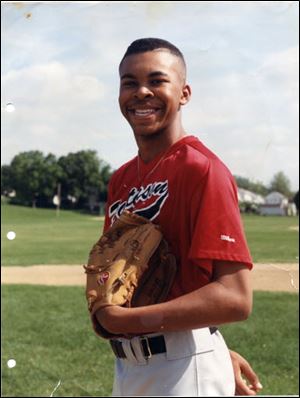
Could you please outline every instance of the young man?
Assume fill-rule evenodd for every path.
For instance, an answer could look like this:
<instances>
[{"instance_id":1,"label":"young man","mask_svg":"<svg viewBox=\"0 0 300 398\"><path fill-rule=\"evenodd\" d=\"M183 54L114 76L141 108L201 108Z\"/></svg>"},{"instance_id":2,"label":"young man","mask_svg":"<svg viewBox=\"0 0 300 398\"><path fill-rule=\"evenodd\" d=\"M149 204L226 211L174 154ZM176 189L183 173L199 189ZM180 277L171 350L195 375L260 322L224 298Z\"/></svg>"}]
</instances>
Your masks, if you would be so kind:
<instances>
[{"instance_id":1,"label":"young man","mask_svg":"<svg viewBox=\"0 0 300 398\"><path fill-rule=\"evenodd\" d=\"M133 130L139 154L115 172L110 181L105 226L106 230L125 209L147 218L160 226L162 232L177 260L179 269L167 301L163 303L135 308L125 308L117 306L105 307L97 312L97 320L110 332L136 336L130 339L116 339L111 343L117 356L113 396L210 396L239 394L254 395L259 388L258 379L247 362L236 353L229 351L216 326L247 319L252 309L252 293L249 283L249 273L252 263L241 223L235 182L230 172L220 160L195 137L187 134L182 126L181 109L190 99L191 89L186 80L186 65L181 52L172 44L163 39L138 39L129 46L120 64L120 85L119 102L121 111ZM242 381L241 372L254 386L248 386Z\"/></svg>"}]
</instances>

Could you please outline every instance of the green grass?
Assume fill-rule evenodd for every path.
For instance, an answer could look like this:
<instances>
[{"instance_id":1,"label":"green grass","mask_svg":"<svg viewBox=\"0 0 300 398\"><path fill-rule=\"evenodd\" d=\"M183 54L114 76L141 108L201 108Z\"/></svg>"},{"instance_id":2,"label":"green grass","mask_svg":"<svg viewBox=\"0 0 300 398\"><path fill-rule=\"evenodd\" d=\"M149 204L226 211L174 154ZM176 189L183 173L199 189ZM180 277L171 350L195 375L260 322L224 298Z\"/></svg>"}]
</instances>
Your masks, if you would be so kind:
<instances>
[{"instance_id":1,"label":"green grass","mask_svg":"<svg viewBox=\"0 0 300 398\"><path fill-rule=\"evenodd\" d=\"M250 363L258 375L263 386L262 395L299 395L299 322L298 318L299 308L299 295L292 293L254 292L253 310L251 316L244 322L227 325L221 328L222 333L229 347L241 353Z\"/></svg>"},{"instance_id":2,"label":"green grass","mask_svg":"<svg viewBox=\"0 0 300 398\"><path fill-rule=\"evenodd\" d=\"M110 396L113 374L113 355L107 342L97 337L92 330L87 311L83 287L54 287L23 285L2 285L2 396L50 396L60 380L60 385L53 396ZM223 334L230 347L238 351L247 358L259 376L264 388L261 395L289 395L298 394L298 294L254 292L254 311L247 321L222 327ZM2 220L2 234L1 240L3 265L62 264L85 264L91 245L99 238L104 221L96 217L70 211L61 211L57 217L55 210L35 209L5 204L1 206ZM243 219L245 230L251 253L255 262L298 262L298 233L294 228L298 226L298 217L262 217L245 215ZM16 239L10 241L5 237L8 231L16 231ZM6 362L13 357L17 362L16 367L9 369Z\"/></svg>"},{"instance_id":3,"label":"green grass","mask_svg":"<svg viewBox=\"0 0 300 398\"><path fill-rule=\"evenodd\" d=\"M60 385L53 396L110 396L113 377L113 355L107 341L99 338L93 332L87 312L83 287L54 287L23 285L3 285L2 292L2 396L50 396L60 380ZM298 295L286 293L272 293L254 292L254 311L247 321L222 327L222 332L229 346L239 352L247 358L259 376L264 388L260 395L298 395ZM10 369L6 366L9 358L16 359L16 366Z\"/></svg>"},{"instance_id":4,"label":"green grass","mask_svg":"<svg viewBox=\"0 0 300 398\"><path fill-rule=\"evenodd\" d=\"M58 217L55 210L47 209L34 209L26 207L7 205L1 205L2 221L2 232L1 236L2 260L2 265L23 265L46 264L82 264L86 262L88 253L93 243L97 241L102 231L103 222L103 218L82 214L78 212L66 211L60 210ZM7 239L6 233L13 230L16 234L16 238L11 241Z\"/></svg>"},{"instance_id":5,"label":"green grass","mask_svg":"<svg viewBox=\"0 0 300 398\"><path fill-rule=\"evenodd\" d=\"M297 228L299 225L299 221L298 217L263 216L253 215L243 215L243 221L247 240L254 262L289 262L298 263L299 259L299 232Z\"/></svg>"},{"instance_id":6,"label":"green grass","mask_svg":"<svg viewBox=\"0 0 300 398\"><path fill-rule=\"evenodd\" d=\"M2 255L2 265L63 264L79 264L87 262L87 255L92 245L101 234L103 223L101 218L70 211L61 211L57 217L55 210L45 209L34 209L26 207L7 205L1 205L2 219L2 233L1 237ZM254 262L298 262L298 231L294 228L298 227L298 217L271 217L253 216L244 215L243 220L247 239ZM8 231L16 231L16 238L10 242L6 237Z\"/></svg>"},{"instance_id":7,"label":"green grass","mask_svg":"<svg viewBox=\"0 0 300 398\"><path fill-rule=\"evenodd\" d=\"M4 285L2 296L2 358L2 396L49 396L61 380L61 384L53 396L110 396L113 370L113 357L108 342L97 337L92 329L88 314L83 288L75 287L53 287L22 285ZM10 357L16 360L16 366L12 368L7 368L7 361Z\"/></svg>"}]
</instances>

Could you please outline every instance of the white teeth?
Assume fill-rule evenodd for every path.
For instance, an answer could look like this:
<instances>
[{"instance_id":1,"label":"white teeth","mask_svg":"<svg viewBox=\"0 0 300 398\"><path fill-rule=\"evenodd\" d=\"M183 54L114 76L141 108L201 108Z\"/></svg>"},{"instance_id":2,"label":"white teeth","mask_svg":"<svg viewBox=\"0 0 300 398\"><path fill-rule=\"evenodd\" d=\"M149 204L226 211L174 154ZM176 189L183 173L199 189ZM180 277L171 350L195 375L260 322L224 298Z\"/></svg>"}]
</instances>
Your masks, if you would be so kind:
<instances>
[{"instance_id":1,"label":"white teeth","mask_svg":"<svg viewBox=\"0 0 300 398\"><path fill-rule=\"evenodd\" d=\"M155 112L156 111L152 109L148 109L146 110L135 110L135 115L142 116L146 116L151 114Z\"/></svg>"}]
</instances>

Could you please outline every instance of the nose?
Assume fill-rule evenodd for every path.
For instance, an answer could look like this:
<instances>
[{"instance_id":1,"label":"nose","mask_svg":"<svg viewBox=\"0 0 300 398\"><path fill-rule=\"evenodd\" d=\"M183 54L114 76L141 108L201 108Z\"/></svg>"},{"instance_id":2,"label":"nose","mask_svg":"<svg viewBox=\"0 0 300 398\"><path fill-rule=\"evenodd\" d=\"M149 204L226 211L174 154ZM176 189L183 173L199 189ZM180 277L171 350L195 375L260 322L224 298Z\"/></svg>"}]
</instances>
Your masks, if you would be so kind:
<instances>
[{"instance_id":1,"label":"nose","mask_svg":"<svg viewBox=\"0 0 300 398\"><path fill-rule=\"evenodd\" d=\"M146 86L144 85L138 87L135 93L135 97L139 99L143 99L145 98L152 97L153 95L152 91Z\"/></svg>"}]
</instances>

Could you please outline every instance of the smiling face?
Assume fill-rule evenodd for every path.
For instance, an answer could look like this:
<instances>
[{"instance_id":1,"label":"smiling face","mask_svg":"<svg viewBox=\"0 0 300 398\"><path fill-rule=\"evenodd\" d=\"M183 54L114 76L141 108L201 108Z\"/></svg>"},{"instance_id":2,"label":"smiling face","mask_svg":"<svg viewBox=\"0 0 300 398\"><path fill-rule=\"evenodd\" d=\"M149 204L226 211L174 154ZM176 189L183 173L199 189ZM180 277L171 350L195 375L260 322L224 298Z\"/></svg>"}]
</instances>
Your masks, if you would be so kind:
<instances>
[{"instance_id":1,"label":"smiling face","mask_svg":"<svg viewBox=\"0 0 300 398\"><path fill-rule=\"evenodd\" d=\"M181 106L188 102L191 92L189 87L185 82L185 67L181 59L164 48L137 54L133 54L126 57L121 64L120 69L120 80L119 103L121 111L131 126L136 137L144 137L159 133L167 132L169 134L181 127L180 110Z\"/></svg>"}]
</instances>

